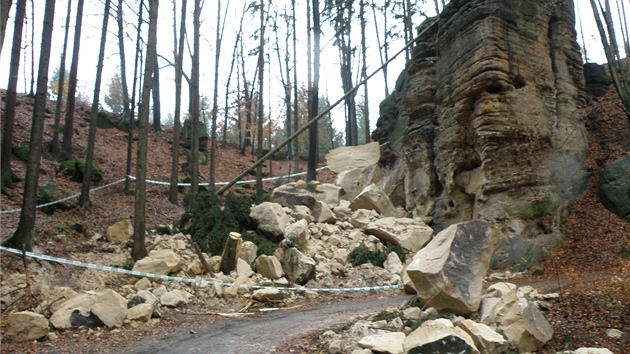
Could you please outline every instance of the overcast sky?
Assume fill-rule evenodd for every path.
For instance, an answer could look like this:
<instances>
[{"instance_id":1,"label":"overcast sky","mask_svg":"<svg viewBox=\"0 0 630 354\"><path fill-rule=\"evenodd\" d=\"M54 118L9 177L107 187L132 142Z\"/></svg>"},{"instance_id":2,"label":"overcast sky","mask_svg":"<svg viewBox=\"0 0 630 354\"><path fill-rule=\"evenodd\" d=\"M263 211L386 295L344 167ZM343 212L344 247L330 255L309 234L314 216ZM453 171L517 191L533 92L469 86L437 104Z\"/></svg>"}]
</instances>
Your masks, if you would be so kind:
<instances>
[{"instance_id":1,"label":"overcast sky","mask_svg":"<svg viewBox=\"0 0 630 354\"><path fill-rule=\"evenodd\" d=\"M80 90L91 99L97 59L103 7L101 0L85 0L84 17L79 70ZM202 14L201 67L201 93L211 100L213 92L215 45L216 1L206 0ZM329 26L325 26L322 41L323 46L321 69L320 94L327 95L331 103L343 96L340 80L338 52L331 40L333 33ZM247 2L243 0L231 0L228 11L219 71L219 109L224 105L225 86L230 68L230 63L243 6ZM588 0L575 0L576 12L580 11L589 60L601 63L605 60ZM268 45L266 50L271 56L271 64L265 72L266 81L271 78L271 86L265 86L265 105L271 104L274 119L283 119L282 90L276 53ZM173 42L172 24L173 20L173 1L161 0L159 13L158 53L172 60ZM119 64L116 22L112 17L109 24L101 101L106 91L106 85ZM306 8L304 2L297 0L301 4L297 11L298 52L297 57L298 82L306 83ZM51 57L50 73L59 66L68 0L57 0L53 45ZM160 59L161 95L163 118L174 111L174 71L164 60ZM369 83L369 94L371 130L375 127L378 116L378 105L384 97L383 75L379 73ZM0 62L0 88L7 86L15 4L11 11ZM377 41L374 33L372 12L368 11L368 74L380 66ZM257 42L252 36L259 26L259 13L245 15L243 37L247 39L245 51L253 49ZM18 91L23 92L29 90L31 73L31 56L30 47L27 51L23 50ZM37 51L41 34L41 24L45 0L33 0L35 8L35 62L39 55ZM404 54L390 65L388 81L391 90L397 77L404 65ZM134 44L129 38L126 42L126 56L128 60L128 78L132 77ZM31 26L30 0L27 9L28 23L25 27L23 46L30 46ZM344 124L343 110L341 106L332 112L336 127L343 130ZM247 58L248 79L252 80L257 58L253 56ZM290 0L274 0L275 7L279 13L290 7ZM281 48L284 42L285 24L283 18L278 18L279 33ZM404 39L391 42L390 56L404 46ZM360 29L358 21L353 25L354 44L360 45ZM430 0L422 9L430 16L436 13ZM125 7L126 20L136 22L130 9ZM69 42L72 43L75 10L73 9ZM192 21L192 7L195 0L188 0L189 15L187 20ZM184 85L183 107L187 107L187 85ZM235 67L230 87L236 89L236 71ZM579 20L577 21L578 43L582 43ZM268 30L267 35L271 42L275 42L275 34ZM130 37L135 38L132 27L128 25L127 32ZM70 48L65 66L70 67L71 53ZM190 72L190 57L183 70ZM421 22L420 15L416 15L414 26ZM363 90L361 89L356 101L362 101ZM392 15L388 22L389 26L396 23ZM222 0L222 15L228 0ZM192 43L192 25L187 28ZM353 73L357 78L358 60ZM77 0L72 0L74 8Z\"/></svg>"}]
</instances>

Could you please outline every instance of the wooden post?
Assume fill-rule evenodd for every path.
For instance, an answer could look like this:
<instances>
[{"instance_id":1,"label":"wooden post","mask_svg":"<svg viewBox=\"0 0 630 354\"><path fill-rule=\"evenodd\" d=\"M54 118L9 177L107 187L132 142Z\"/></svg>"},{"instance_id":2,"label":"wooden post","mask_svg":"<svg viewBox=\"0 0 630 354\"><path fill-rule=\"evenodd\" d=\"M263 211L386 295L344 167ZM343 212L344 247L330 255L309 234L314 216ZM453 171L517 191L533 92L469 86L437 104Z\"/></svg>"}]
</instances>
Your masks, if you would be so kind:
<instances>
[{"instance_id":1,"label":"wooden post","mask_svg":"<svg viewBox=\"0 0 630 354\"><path fill-rule=\"evenodd\" d=\"M234 232L230 232L225 245L221 258L220 270L227 275L232 271L236 269L238 259L240 256L242 239L241 234Z\"/></svg>"}]
</instances>

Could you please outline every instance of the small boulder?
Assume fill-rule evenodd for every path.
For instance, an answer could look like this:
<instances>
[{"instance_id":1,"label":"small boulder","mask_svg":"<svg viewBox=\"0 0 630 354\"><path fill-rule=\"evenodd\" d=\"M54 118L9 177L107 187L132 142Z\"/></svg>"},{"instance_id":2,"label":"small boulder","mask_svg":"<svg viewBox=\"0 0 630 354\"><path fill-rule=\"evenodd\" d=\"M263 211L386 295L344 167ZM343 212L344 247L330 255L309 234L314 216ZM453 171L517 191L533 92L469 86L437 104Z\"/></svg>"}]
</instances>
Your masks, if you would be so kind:
<instances>
[{"instance_id":1,"label":"small boulder","mask_svg":"<svg viewBox=\"0 0 630 354\"><path fill-rule=\"evenodd\" d=\"M482 353L491 354L499 354L505 352L508 346L507 340L498 333L488 326L484 324L475 322L469 319L464 319L460 317L454 320L453 321L456 326L462 329L471 336L476 346Z\"/></svg>"},{"instance_id":2,"label":"small boulder","mask_svg":"<svg viewBox=\"0 0 630 354\"><path fill-rule=\"evenodd\" d=\"M406 337L405 333L399 332L391 332L389 333L372 335L361 338L357 344L362 348L371 350L373 352L377 353L400 354L404 353L403 348L403 343Z\"/></svg>"},{"instance_id":3,"label":"small boulder","mask_svg":"<svg viewBox=\"0 0 630 354\"><path fill-rule=\"evenodd\" d=\"M402 218L386 217L370 222L365 228L365 233L378 237L381 241L393 244L401 247L415 254L430 241L433 234L433 229L420 221L408 218Z\"/></svg>"},{"instance_id":4,"label":"small boulder","mask_svg":"<svg viewBox=\"0 0 630 354\"><path fill-rule=\"evenodd\" d=\"M336 216L332 211L327 204L320 201L318 201L312 211L313 217L315 222L318 223L334 224L336 221Z\"/></svg>"},{"instance_id":5,"label":"small boulder","mask_svg":"<svg viewBox=\"0 0 630 354\"><path fill-rule=\"evenodd\" d=\"M19 312L13 312L8 316L6 324L6 330L4 334L5 338L14 342L21 342L37 340L47 335L49 331L49 324L47 319L43 315L28 311L23 311Z\"/></svg>"},{"instance_id":6,"label":"small boulder","mask_svg":"<svg viewBox=\"0 0 630 354\"><path fill-rule=\"evenodd\" d=\"M148 322L151 318L154 310L152 304L143 303L128 309L127 316L127 320L133 320L143 322Z\"/></svg>"},{"instance_id":7,"label":"small boulder","mask_svg":"<svg viewBox=\"0 0 630 354\"><path fill-rule=\"evenodd\" d=\"M284 238L284 230L290 221L289 217L281 205L277 203L268 202L264 202L251 208L250 213L250 217L254 226L258 228L262 232L273 241L278 242Z\"/></svg>"},{"instance_id":8,"label":"small boulder","mask_svg":"<svg viewBox=\"0 0 630 354\"><path fill-rule=\"evenodd\" d=\"M113 290L107 289L98 291L86 291L61 304L59 309L50 317L50 322L56 329L70 329L76 326L71 323L71 317L78 318L78 316L86 317L95 316L107 327L121 327L126 317L127 309L127 300Z\"/></svg>"},{"instance_id":9,"label":"small boulder","mask_svg":"<svg viewBox=\"0 0 630 354\"><path fill-rule=\"evenodd\" d=\"M316 265L315 261L311 258L304 255L296 248L292 247L284 252L284 257L282 262L284 271L290 281L296 284L303 285L309 280L313 279L315 275Z\"/></svg>"},{"instance_id":10,"label":"small boulder","mask_svg":"<svg viewBox=\"0 0 630 354\"><path fill-rule=\"evenodd\" d=\"M169 249L161 249L159 250L153 250L149 252L149 257L155 260L163 260L169 268L167 275L168 274L180 271L184 263L180 256L177 255L173 250Z\"/></svg>"},{"instance_id":11,"label":"small boulder","mask_svg":"<svg viewBox=\"0 0 630 354\"><path fill-rule=\"evenodd\" d=\"M254 291L252 295L252 299L261 302L268 302L277 301L281 300L283 296L282 292L278 289L266 288L258 289Z\"/></svg>"},{"instance_id":12,"label":"small boulder","mask_svg":"<svg viewBox=\"0 0 630 354\"><path fill-rule=\"evenodd\" d=\"M421 326L406 337L403 343L404 353L455 353L478 354L480 353L470 336L460 328L454 327L450 321L443 319L437 320L429 320L424 322Z\"/></svg>"},{"instance_id":13,"label":"small boulder","mask_svg":"<svg viewBox=\"0 0 630 354\"><path fill-rule=\"evenodd\" d=\"M363 209L373 210L379 214L386 216L398 217L400 213L394 206L388 196L375 184L371 184L363 189L357 197L353 199L350 205L350 209L354 210Z\"/></svg>"},{"instance_id":14,"label":"small boulder","mask_svg":"<svg viewBox=\"0 0 630 354\"><path fill-rule=\"evenodd\" d=\"M261 255L256 259L255 264L256 269L259 274L266 278L273 280L281 278L284 274L283 270L282 265L278 259L274 256Z\"/></svg>"},{"instance_id":15,"label":"small boulder","mask_svg":"<svg viewBox=\"0 0 630 354\"><path fill-rule=\"evenodd\" d=\"M120 221L111 226L107 230L107 238L109 242L117 244L123 244L127 242L134 232L133 223L129 218L124 220Z\"/></svg>"},{"instance_id":16,"label":"small boulder","mask_svg":"<svg viewBox=\"0 0 630 354\"><path fill-rule=\"evenodd\" d=\"M144 258L137 261L133 266L132 271L155 274L168 275L170 271L171 267L164 260L160 259L154 259L148 256Z\"/></svg>"},{"instance_id":17,"label":"small boulder","mask_svg":"<svg viewBox=\"0 0 630 354\"><path fill-rule=\"evenodd\" d=\"M271 196L271 201L285 207L303 205L311 209L315 206L316 200L312 193L306 189L306 184L289 183L273 189Z\"/></svg>"}]
</instances>

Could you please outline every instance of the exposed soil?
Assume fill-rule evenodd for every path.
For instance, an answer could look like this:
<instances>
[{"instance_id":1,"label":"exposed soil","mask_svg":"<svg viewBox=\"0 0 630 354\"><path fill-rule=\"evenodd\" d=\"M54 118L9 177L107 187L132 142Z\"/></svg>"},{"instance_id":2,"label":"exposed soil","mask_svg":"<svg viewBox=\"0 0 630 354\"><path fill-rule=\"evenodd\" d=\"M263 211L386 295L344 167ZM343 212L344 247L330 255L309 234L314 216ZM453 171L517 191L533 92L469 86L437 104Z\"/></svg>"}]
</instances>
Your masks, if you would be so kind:
<instances>
[{"instance_id":1,"label":"exposed soil","mask_svg":"<svg viewBox=\"0 0 630 354\"><path fill-rule=\"evenodd\" d=\"M565 246L554 250L540 266L544 273L540 276L528 275L514 282L533 285L541 291L557 291L562 295L545 315L554 327L555 335L542 352L548 353L585 346L606 347L617 353L630 353L630 341L616 341L606 337L605 330L613 327L630 335L630 225L609 212L599 201L596 191L598 172L603 165L630 153L630 125L612 88L608 96L590 101L587 124L591 151L585 166L591 177L586 191L572 204L570 216L565 226ZM166 311L162 319L145 324L127 324L119 329L83 329L67 332L54 332L58 339L45 339L38 343L2 343L1 353L17 352L26 353L46 352L55 353L140 352L145 348L161 349L160 344L144 347L144 343L153 343L154 338L164 337L169 346L184 341L182 331L195 331L190 336L203 339L209 325L229 327L239 322L203 308L186 308L182 310ZM132 218L134 197L123 194L123 183L91 193L92 210L86 211L77 207L50 215L37 211L35 241L38 252L63 257L74 252L88 252L107 257L107 245L92 249L86 245L84 235L72 232L71 227L76 224L87 226L86 235L103 234L108 226L123 219ZM96 145L96 161L105 173L102 186L122 179L125 174L126 134L115 129L98 129ZM169 181L172 131L166 127L163 133L150 133L148 175L150 180ZM183 208L167 202L168 187L149 184L147 190L147 228L171 223L181 216ZM244 156L233 146L218 150L216 181L228 181L256 161L249 150ZM284 336L283 332L272 333L285 343L273 342L277 352L316 352L321 346L312 329L302 331L296 322L295 335ZM40 168L40 185L51 181L70 194L79 193L80 185L56 174L58 163L53 155L45 153ZM340 301L356 302L380 296L395 296L401 293L361 294L350 298L339 295L322 295L314 300L303 300L282 304L287 307L302 306L290 312ZM15 143L28 143L33 99L20 96L15 126ZM0 325L4 326L7 312L15 310L33 310L42 294L29 294L22 289L23 299L13 304L3 304ZM9 275L23 272L21 260L2 252L0 256L1 281L8 279ZM69 275L83 270L66 266L48 265L49 275L61 284L72 286ZM22 183L10 191L10 195L0 196L1 210L20 209ZM0 238L4 240L14 233L20 213L1 214ZM86 150L87 125L75 127L74 157L83 157ZM266 165L265 172L280 175L294 172L291 162L276 162ZM24 177L25 163L16 159L11 164L18 177ZM46 119L45 142L51 139L52 112ZM320 172L318 179L328 183L334 180L333 174L327 170ZM86 123L81 117L89 108L79 107L75 123ZM127 281L124 277L111 280L111 287L122 286ZM264 324L272 318L266 315L244 315L259 317ZM240 185L232 189L241 193L252 193ZM341 325L351 319L333 315ZM69 233L72 237L57 238L58 233ZM244 308L246 303L235 303L234 308ZM255 343L260 338L240 337ZM208 166L201 166L203 174L207 175ZM254 306L247 311L254 313L260 309ZM303 318L307 320L311 312L304 312ZM49 102L50 113L54 110L54 104ZM265 188L273 188L273 183L267 183ZM186 160L182 154L180 163Z\"/></svg>"}]
</instances>

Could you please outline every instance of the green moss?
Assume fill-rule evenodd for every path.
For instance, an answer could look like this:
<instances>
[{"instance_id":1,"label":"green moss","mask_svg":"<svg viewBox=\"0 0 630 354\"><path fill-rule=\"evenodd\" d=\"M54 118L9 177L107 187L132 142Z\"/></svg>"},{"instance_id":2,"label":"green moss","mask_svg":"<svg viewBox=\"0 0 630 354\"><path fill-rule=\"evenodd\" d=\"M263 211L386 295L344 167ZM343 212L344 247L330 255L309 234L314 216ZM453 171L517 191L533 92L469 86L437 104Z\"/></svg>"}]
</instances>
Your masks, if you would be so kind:
<instances>
[{"instance_id":1,"label":"green moss","mask_svg":"<svg viewBox=\"0 0 630 354\"><path fill-rule=\"evenodd\" d=\"M68 160L62 161L56 170L59 174L71 177L73 181L82 182L86 164L85 159L81 158L81 159L72 160ZM99 182L103 180L103 173L100 167L97 163L93 162L92 167L92 182Z\"/></svg>"},{"instance_id":2,"label":"green moss","mask_svg":"<svg viewBox=\"0 0 630 354\"><path fill-rule=\"evenodd\" d=\"M532 203L526 206L519 210L516 214L521 214L527 216L531 220L535 220L542 217L547 216L553 215L559 206L560 202L556 194L551 194L549 197L541 201Z\"/></svg>"},{"instance_id":3,"label":"green moss","mask_svg":"<svg viewBox=\"0 0 630 354\"><path fill-rule=\"evenodd\" d=\"M39 188L37 200L38 205L50 203L64 198L70 194L64 190L59 190L57 186L52 183L46 183ZM48 215L53 214L57 210L67 210L71 208L69 204L65 202L61 202L45 207L39 209Z\"/></svg>"},{"instance_id":4,"label":"green moss","mask_svg":"<svg viewBox=\"0 0 630 354\"><path fill-rule=\"evenodd\" d=\"M27 161L30 149L28 144L18 143L19 144L15 144L12 148L12 152L14 156L23 161Z\"/></svg>"}]
</instances>

